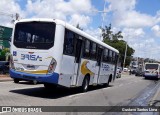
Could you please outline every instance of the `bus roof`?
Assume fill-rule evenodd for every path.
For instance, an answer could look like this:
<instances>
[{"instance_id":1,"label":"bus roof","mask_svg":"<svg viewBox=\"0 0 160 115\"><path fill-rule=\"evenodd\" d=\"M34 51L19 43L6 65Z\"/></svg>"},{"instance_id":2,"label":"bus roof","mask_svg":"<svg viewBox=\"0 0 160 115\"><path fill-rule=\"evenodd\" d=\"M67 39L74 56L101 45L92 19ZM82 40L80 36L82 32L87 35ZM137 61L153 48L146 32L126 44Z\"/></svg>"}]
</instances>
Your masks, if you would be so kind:
<instances>
[{"instance_id":1,"label":"bus roof","mask_svg":"<svg viewBox=\"0 0 160 115\"><path fill-rule=\"evenodd\" d=\"M76 27L73 26L63 21L58 19L54 19L42 18L32 18L30 19L22 19L15 22L15 24L19 22L26 22L39 21L50 22L54 22L59 25L61 25L70 30L82 36L83 37L84 37L92 41L97 43L102 46L111 50L117 53L118 53L120 52L116 49L110 46L95 38L81 30L76 28Z\"/></svg>"},{"instance_id":2,"label":"bus roof","mask_svg":"<svg viewBox=\"0 0 160 115\"><path fill-rule=\"evenodd\" d=\"M159 66L159 63L144 63L147 64L158 64Z\"/></svg>"}]
</instances>

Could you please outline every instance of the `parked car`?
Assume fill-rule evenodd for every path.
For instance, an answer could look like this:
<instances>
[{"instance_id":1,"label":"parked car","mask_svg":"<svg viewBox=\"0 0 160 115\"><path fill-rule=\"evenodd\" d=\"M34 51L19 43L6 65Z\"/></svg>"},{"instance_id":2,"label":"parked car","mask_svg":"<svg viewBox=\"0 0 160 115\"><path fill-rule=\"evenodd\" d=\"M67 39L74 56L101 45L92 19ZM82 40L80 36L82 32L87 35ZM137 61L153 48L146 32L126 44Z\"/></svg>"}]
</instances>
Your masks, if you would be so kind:
<instances>
[{"instance_id":1,"label":"parked car","mask_svg":"<svg viewBox=\"0 0 160 115\"><path fill-rule=\"evenodd\" d=\"M7 61L0 61L0 73L2 74L9 73L9 62Z\"/></svg>"},{"instance_id":2,"label":"parked car","mask_svg":"<svg viewBox=\"0 0 160 115\"><path fill-rule=\"evenodd\" d=\"M116 78L121 78L121 70L122 72L121 68L117 68L116 73Z\"/></svg>"},{"instance_id":3,"label":"parked car","mask_svg":"<svg viewBox=\"0 0 160 115\"><path fill-rule=\"evenodd\" d=\"M123 68L123 72L128 72L128 68Z\"/></svg>"},{"instance_id":4,"label":"parked car","mask_svg":"<svg viewBox=\"0 0 160 115\"><path fill-rule=\"evenodd\" d=\"M143 76L143 73L142 69L138 69L140 68L136 69L135 74L135 76Z\"/></svg>"},{"instance_id":5,"label":"parked car","mask_svg":"<svg viewBox=\"0 0 160 115\"><path fill-rule=\"evenodd\" d=\"M137 67L136 69L136 67L132 67L131 70L131 74L135 74L136 72Z\"/></svg>"}]
</instances>

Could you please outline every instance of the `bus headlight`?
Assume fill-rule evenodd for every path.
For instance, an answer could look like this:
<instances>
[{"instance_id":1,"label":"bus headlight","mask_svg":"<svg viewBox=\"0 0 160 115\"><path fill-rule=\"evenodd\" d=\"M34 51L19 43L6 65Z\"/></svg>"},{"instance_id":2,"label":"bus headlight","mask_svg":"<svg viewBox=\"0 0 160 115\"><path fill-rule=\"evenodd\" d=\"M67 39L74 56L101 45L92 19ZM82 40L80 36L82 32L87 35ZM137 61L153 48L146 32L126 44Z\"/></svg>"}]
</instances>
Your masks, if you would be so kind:
<instances>
[{"instance_id":1,"label":"bus headlight","mask_svg":"<svg viewBox=\"0 0 160 115\"><path fill-rule=\"evenodd\" d=\"M13 56L11 54L10 61L10 69L15 69L13 58Z\"/></svg>"},{"instance_id":2,"label":"bus headlight","mask_svg":"<svg viewBox=\"0 0 160 115\"><path fill-rule=\"evenodd\" d=\"M50 64L48 68L48 73L53 73L55 69L57 64L55 59L52 59Z\"/></svg>"}]
</instances>

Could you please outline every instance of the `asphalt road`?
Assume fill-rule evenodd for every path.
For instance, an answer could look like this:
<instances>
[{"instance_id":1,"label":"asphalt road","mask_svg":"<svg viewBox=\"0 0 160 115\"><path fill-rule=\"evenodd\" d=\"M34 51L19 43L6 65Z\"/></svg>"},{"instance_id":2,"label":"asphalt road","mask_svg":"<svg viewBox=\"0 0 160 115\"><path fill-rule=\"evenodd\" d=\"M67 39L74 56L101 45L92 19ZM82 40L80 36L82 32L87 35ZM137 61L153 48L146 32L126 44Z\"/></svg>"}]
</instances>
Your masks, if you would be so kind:
<instances>
[{"instance_id":1,"label":"asphalt road","mask_svg":"<svg viewBox=\"0 0 160 115\"><path fill-rule=\"evenodd\" d=\"M86 93L81 93L80 89L78 88L71 89L63 88L59 88L47 91L43 86L43 84L40 84L34 85L29 82L21 82L18 84L13 83L13 81L1 82L0 83L0 106L148 106L150 100L151 100L159 86L159 81L151 80L146 80L142 77L136 77L132 75L131 76L127 75L125 75L121 78L117 79L106 88L102 86L95 87L91 87L89 91ZM80 114L87 114L85 113L77 113L73 112L75 113L62 113L65 114L69 115ZM86 113L89 114L109 114L107 113L102 112L100 113ZM109 113L112 114L121 114L119 113ZM131 114L129 113L123 113L126 114ZM47 113L50 114L52 113Z\"/></svg>"}]
</instances>

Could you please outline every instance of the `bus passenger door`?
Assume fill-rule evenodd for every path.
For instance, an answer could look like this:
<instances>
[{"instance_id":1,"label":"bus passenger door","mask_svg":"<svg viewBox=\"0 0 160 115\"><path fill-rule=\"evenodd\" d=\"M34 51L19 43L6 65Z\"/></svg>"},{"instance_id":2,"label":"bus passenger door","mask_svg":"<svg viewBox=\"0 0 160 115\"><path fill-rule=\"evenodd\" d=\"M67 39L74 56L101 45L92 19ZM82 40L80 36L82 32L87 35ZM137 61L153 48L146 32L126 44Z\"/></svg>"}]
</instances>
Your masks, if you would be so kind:
<instances>
[{"instance_id":1,"label":"bus passenger door","mask_svg":"<svg viewBox=\"0 0 160 115\"><path fill-rule=\"evenodd\" d=\"M97 73L98 74L97 79L97 85L99 82L100 73L101 63L102 57L103 49L99 47L98 48L97 61L98 70ZM97 68L97 67L96 66L96 68Z\"/></svg>"},{"instance_id":2,"label":"bus passenger door","mask_svg":"<svg viewBox=\"0 0 160 115\"><path fill-rule=\"evenodd\" d=\"M78 79L80 66L81 62L82 48L82 38L80 37L76 39L75 44L75 59L74 63L75 61L74 74L72 78L71 85L77 85L77 81Z\"/></svg>"}]
</instances>

